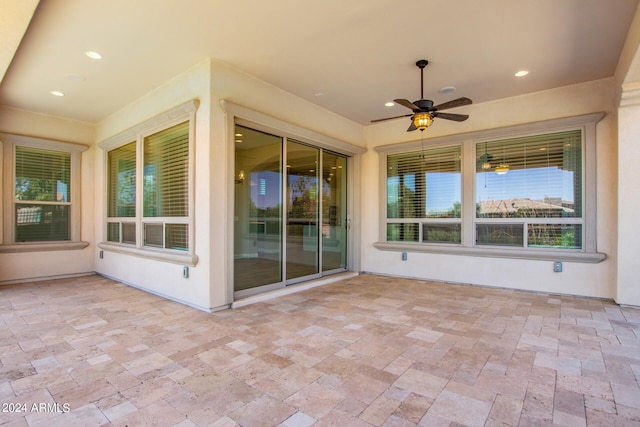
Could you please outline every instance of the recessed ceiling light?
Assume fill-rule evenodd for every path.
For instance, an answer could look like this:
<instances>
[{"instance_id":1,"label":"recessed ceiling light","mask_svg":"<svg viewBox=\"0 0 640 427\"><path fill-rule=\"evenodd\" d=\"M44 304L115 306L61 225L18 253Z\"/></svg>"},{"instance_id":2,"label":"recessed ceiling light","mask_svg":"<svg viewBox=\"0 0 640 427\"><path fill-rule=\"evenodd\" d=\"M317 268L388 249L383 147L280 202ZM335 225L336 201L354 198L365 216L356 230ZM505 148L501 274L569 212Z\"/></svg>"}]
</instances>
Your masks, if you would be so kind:
<instances>
[{"instance_id":1,"label":"recessed ceiling light","mask_svg":"<svg viewBox=\"0 0 640 427\"><path fill-rule=\"evenodd\" d=\"M235 137L241 137L244 135L241 133L235 133Z\"/></svg>"},{"instance_id":2,"label":"recessed ceiling light","mask_svg":"<svg viewBox=\"0 0 640 427\"><path fill-rule=\"evenodd\" d=\"M442 87L438 92L442 94L450 93L455 91L456 89L455 87L451 86L445 86L447 87Z\"/></svg>"},{"instance_id":3,"label":"recessed ceiling light","mask_svg":"<svg viewBox=\"0 0 640 427\"><path fill-rule=\"evenodd\" d=\"M316 97L320 97L324 96L324 93L320 92L316 93L313 95Z\"/></svg>"},{"instance_id":4,"label":"recessed ceiling light","mask_svg":"<svg viewBox=\"0 0 640 427\"><path fill-rule=\"evenodd\" d=\"M64 93L60 91L54 90L50 92L53 95L59 97L63 97L64 95Z\"/></svg>"},{"instance_id":5,"label":"recessed ceiling light","mask_svg":"<svg viewBox=\"0 0 640 427\"><path fill-rule=\"evenodd\" d=\"M386 102L385 105L387 107L391 107L395 105L395 103L390 101L388 102Z\"/></svg>"},{"instance_id":6,"label":"recessed ceiling light","mask_svg":"<svg viewBox=\"0 0 640 427\"><path fill-rule=\"evenodd\" d=\"M517 77L521 77L525 76L529 74L529 71L527 70L520 70L515 73L516 78Z\"/></svg>"},{"instance_id":7,"label":"recessed ceiling light","mask_svg":"<svg viewBox=\"0 0 640 427\"><path fill-rule=\"evenodd\" d=\"M92 59L102 59L102 55L94 51L87 51L85 52L86 56L87 56Z\"/></svg>"}]
</instances>

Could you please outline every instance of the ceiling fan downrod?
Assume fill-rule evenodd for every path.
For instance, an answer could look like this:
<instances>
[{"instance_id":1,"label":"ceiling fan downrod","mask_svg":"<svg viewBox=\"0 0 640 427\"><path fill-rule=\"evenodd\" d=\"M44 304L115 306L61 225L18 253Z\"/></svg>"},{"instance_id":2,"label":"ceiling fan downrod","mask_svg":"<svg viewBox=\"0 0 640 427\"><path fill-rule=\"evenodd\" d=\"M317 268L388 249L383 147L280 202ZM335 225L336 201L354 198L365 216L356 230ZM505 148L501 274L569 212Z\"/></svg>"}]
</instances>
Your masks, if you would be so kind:
<instances>
[{"instance_id":1,"label":"ceiling fan downrod","mask_svg":"<svg viewBox=\"0 0 640 427\"><path fill-rule=\"evenodd\" d=\"M423 95L424 89L424 80L423 76L424 68L428 65L428 61L423 59L416 62L416 66L420 68L421 78L421 87L420 100L424 99L424 93Z\"/></svg>"}]
</instances>

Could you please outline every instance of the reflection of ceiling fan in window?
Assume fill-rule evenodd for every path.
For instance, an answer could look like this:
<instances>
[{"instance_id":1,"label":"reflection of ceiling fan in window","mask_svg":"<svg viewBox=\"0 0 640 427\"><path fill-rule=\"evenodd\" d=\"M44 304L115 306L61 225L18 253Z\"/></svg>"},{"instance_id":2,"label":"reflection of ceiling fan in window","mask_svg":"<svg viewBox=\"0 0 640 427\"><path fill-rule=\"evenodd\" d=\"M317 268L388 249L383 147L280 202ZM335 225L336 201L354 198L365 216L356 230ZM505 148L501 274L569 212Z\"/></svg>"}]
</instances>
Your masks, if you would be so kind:
<instances>
[{"instance_id":1,"label":"reflection of ceiling fan in window","mask_svg":"<svg viewBox=\"0 0 640 427\"><path fill-rule=\"evenodd\" d=\"M423 72L429 61L423 59L416 62L416 66L420 69L421 77L421 99L411 102L405 99L394 99L395 102L412 110L414 113L381 119L372 120L372 122L377 122L411 116L411 124L407 131L413 131L417 129L423 131L432 124L434 118L439 118L461 122L468 119L468 115L449 113L443 113L440 111L471 104L472 100L466 97L458 98L448 102L434 106L432 100L424 99L424 83Z\"/></svg>"}]
</instances>

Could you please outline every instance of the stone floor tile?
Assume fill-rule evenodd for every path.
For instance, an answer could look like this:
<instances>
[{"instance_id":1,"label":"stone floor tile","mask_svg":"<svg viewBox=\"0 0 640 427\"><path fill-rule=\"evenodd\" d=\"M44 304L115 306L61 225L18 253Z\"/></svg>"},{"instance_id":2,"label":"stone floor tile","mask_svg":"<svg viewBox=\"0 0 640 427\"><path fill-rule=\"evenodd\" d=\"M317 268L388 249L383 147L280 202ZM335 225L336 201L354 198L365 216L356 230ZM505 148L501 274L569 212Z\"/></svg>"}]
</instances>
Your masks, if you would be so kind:
<instances>
[{"instance_id":1,"label":"stone floor tile","mask_svg":"<svg viewBox=\"0 0 640 427\"><path fill-rule=\"evenodd\" d=\"M384 395L381 395L368 406L359 416L360 419L374 425L382 425L400 405L402 401L390 398Z\"/></svg>"},{"instance_id":2,"label":"stone floor tile","mask_svg":"<svg viewBox=\"0 0 640 427\"><path fill-rule=\"evenodd\" d=\"M111 424L117 427L140 426L172 426L184 421L186 417L170 405L162 400L158 400L149 405L113 420Z\"/></svg>"},{"instance_id":3,"label":"stone floor tile","mask_svg":"<svg viewBox=\"0 0 640 427\"><path fill-rule=\"evenodd\" d=\"M523 405L523 401L522 400L502 395L497 395L490 411L487 423L491 425L518 426Z\"/></svg>"},{"instance_id":4,"label":"stone floor tile","mask_svg":"<svg viewBox=\"0 0 640 427\"><path fill-rule=\"evenodd\" d=\"M447 379L443 378L412 368L407 371L395 381L394 386L427 397L435 399L440 393L447 383Z\"/></svg>"},{"instance_id":5,"label":"stone floor tile","mask_svg":"<svg viewBox=\"0 0 640 427\"><path fill-rule=\"evenodd\" d=\"M98 276L91 276L0 287L0 401L18 403L69 403L69 412L0 413L1 425L136 425L147 424L227 427L240 425L389 426L496 426L563 425L640 425L640 309L616 306L612 301L365 275L232 310L204 313Z\"/></svg>"},{"instance_id":6,"label":"stone floor tile","mask_svg":"<svg viewBox=\"0 0 640 427\"><path fill-rule=\"evenodd\" d=\"M240 425L249 427L275 426L283 422L296 412L295 408L285 403L276 400L268 396L264 395L253 400L246 405L230 413L230 417L237 421Z\"/></svg>"},{"instance_id":7,"label":"stone floor tile","mask_svg":"<svg viewBox=\"0 0 640 427\"><path fill-rule=\"evenodd\" d=\"M436 399L427 412L433 415L469 426L483 426L488 418L492 404L485 401L472 398L446 390L444 390Z\"/></svg>"},{"instance_id":8,"label":"stone floor tile","mask_svg":"<svg viewBox=\"0 0 640 427\"><path fill-rule=\"evenodd\" d=\"M315 423L316 419L302 412L297 412L284 421L282 424L285 427L309 427Z\"/></svg>"}]
</instances>

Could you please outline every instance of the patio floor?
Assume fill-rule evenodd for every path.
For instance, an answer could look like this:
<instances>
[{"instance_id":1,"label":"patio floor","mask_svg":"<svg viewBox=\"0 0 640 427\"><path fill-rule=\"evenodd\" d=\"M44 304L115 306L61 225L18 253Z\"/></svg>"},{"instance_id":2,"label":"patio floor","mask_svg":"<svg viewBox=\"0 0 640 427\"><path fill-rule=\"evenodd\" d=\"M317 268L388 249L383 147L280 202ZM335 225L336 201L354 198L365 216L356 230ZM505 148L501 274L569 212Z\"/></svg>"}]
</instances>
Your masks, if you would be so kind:
<instances>
[{"instance_id":1,"label":"patio floor","mask_svg":"<svg viewBox=\"0 0 640 427\"><path fill-rule=\"evenodd\" d=\"M94 276L0 287L0 425L255 426L525 426L536 425L595 426L640 426L640 309L620 307L610 301L365 275L236 309L207 314L98 276Z\"/></svg>"}]
</instances>

